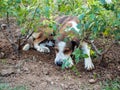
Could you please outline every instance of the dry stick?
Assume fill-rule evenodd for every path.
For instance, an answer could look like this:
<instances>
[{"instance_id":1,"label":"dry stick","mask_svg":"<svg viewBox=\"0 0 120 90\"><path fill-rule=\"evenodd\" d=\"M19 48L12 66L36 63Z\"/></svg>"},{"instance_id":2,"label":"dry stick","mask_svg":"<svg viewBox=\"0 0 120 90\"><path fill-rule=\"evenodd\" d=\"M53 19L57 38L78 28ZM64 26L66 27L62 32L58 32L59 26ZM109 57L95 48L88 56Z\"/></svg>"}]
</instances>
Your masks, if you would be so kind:
<instances>
[{"instance_id":1,"label":"dry stick","mask_svg":"<svg viewBox=\"0 0 120 90\"><path fill-rule=\"evenodd\" d=\"M6 17L7 22L7 26L6 30L9 34L9 35L8 39L9 37L11 41L14 41L14 35L11 30L10 27L9 17L9 13L7 11L7 19Z\"/></svg>"},{"instance_id":2,"label":"dry stick","mask_svg":"<svg viewBox=\"0 0 120 90\"><path fill-rule=\"evenodd\" d=\"M33 19L34 20L37 10L40 5L40 3L39 3L35 10L33 17L31 20L31 21L27 30L27 35L31 27ZM27 43L27 41L30 37L30 35L31 37L34 32L34 30L32 30L32 31L29 35L28 37L26 34L26 39L24 40L22 44L21 43L19 47L23 46L25 43L26 41Z\"/></svg>"},{"instance_id":3,"label":"dry stick","mask_svg":"<svg viewBox=\"0 0 120 90\"><path fill-rule=\"evenodd\" d=\"M7 19L7 25L8 29L7 30L9 34L10 32L9 36L10 34L11 40L14 40L15 38L15 34L11 31L10 26L9 13L8 11L7 13L6 21Z\"/></svg>"},{"instance_id":4,"label":"dry stick","mask_svg":"<svg viewBox=\"0 0 120 90\"><path fill-rule=\"evenodd\" d=\"M102 53L99 52L99 51L93 42L94 41L90 41L91 44L94 49L99 56L103 55L102 54Z\"/></svg>"},{"instance_id":5,"label":"dry stick","mask_svg":"<svg viewBox=\"0 0 120 90\"><path fill-rule=\"evenodd\" d=\"M94 49L99 56L100 62L103 58L103 57L110 49L116 42L117 44L117 41L113 41L109 46L109 47L102 52L103 53L100 53L95 45L91 40L90 42L91 44Z\"/></svg>"},{"instance_id":6,"label":"dry stick","mask_svg":"<svg viewBox=\"0 0 120 90\"><path fill-rule=\"evenodd\" d=\"M16 53L18 53L17 49L18 49L16 44L15 43L13 39L13 36L11 35L13 35L11 31L10 32L10 28L9 24L10 26L9 21L9 13L7 11L7 18L6 16L7 25L1 25L1 27L0 27L2 32L5 37L9 42ZM8 36L5 34L3 30L5 30L10 34Z\"/></svg>"},{"instance_id":7,"label":"dry stick","mask_svg":"<svg viewBox=\"0 0 120 90\"><path fill-rule=\"evenodd\" d=\"M7 18L6 16L7 23L8 28L10 24L9 23L9 13L7 11Z\"/></svg>"},{"instance_id":8,"label":"dry stick","mask_svg":"<svg viewBox=\"0 0 120 90\"><path fill-rule=\"evenodd\" d=\"M19 44L19 48L24 45L26 41L30 38L30 35L31 37L34 32L33 30L29 35L23 42L22 44ZM19 41L20 41L20 40L19 39Z\"/></svg>"},{"instance_id":9,"label":"dry stick","mask_svg":"<svg viewBox=\"0 0 120 90\"><path fill-rule=\"evenodd\" d=\"M14 52L18 53L18 48L16 44L15 43L13 37L14 39L13 35L14 35L10 29L9 14L7 11L7 19L6 17L7 23L7 27L6 31L9 33L9 37L5 36L7 40L9 41L12 46L12 48L16 51ZM5 33L4 32L4 34L5 34ZM7 38L8 38L9 39L7 39Z\"/></svg>"}]
</instances>

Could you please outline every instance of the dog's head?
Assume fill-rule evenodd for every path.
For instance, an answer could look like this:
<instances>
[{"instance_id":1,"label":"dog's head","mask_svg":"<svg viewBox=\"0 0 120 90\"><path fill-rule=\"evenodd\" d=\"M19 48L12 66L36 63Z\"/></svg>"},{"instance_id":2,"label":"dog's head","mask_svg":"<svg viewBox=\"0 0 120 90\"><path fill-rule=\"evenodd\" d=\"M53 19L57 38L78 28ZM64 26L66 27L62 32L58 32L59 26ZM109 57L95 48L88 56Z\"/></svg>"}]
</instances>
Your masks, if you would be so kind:
<instances>
[{"instance_id":1,"label":"dog's head","mask_svg":"<svg viewBox=\"0 0 120 90\"><path fill-rule=\"evenodd\" d=\"M77 33L79 30L77 27L77 25L79 22L78 18L73 16L64 16L62 17L58 17L56 20L57 23L61 25L58 25L58 36L56 36L55 51L56 52L55 63L56 65L61 66L64 62L64 60L70 60L70 61L72 60L71 56L73 51L74 51L75 47L78 46L79 42L77 38L78 38L78 35L74 35L75 33L75 32L74 30L76 30ZM70 29L75 29L73 30L72 30ZM69 36L72 35L72 37ZM68 40L65 39L68 38Z\"/></svg>"},{"instance_id":2,"label":"dog's head","mask_svg":"<svg viewBox=\"0 0 120 90\"><path fill-rule=\"evenodd\" d=\"M71 57L73 50L74 52L75 47L79 46L78 45L78 42L74 41L71 41L67 40L69 41L57 40L55 43L55 53L56 55L55 60L55 64L59 66L63 66L62 65L65 59L66 60L72 59L72 57Z\"/></svg>"}]
</instances>

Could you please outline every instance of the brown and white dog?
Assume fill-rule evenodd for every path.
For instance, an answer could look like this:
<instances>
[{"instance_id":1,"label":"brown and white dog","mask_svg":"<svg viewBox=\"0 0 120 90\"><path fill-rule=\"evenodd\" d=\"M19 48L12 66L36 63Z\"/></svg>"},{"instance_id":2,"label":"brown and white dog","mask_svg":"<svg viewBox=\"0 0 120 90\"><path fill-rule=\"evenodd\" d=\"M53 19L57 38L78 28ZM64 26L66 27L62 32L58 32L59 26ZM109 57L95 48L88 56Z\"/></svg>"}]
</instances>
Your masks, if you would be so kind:
<instances>
[{"instance_id":1,"label":"brown and white dog","mask_svg":"<svg viewBox=\"0 0 120 90\"><path fill-rule=\"evenodd\" d=\"M77 26L79 22L78 18L74 16L59 16L55 18L55 22L56 22L58 30L57 34L59 35L57 37L56 35L55 44L55 48L56 56L54 61L56 65L61 66L62 66L62 65L64 61L64 60L68 60L70 64L69 66L70 68L73 64L73 61L71 56L73 51L74 51L75 47L79 45L79 37L78 39L77 35L69 40L65 41L65 38L69 38L70 33L71 34L72 34L76 33L70 29L72 28L77 32L79 33L80 29L78 28L77 27ZM41 30L41 31L37 33L38 32L33 33L32 37L30 37L36 39L33 41L34 45L34 47L37 51L42 52L50 52L49 48L47 47L46 46L46 45L53 46L53 43L51 41L42 43L43 41L47 39L48 40L52 40L48 38L50 37L50 32L46 37L44 30ZM89 48L87 43L86 42L82 42L81 44L83 52L83 53L88 55L88 57L86 58L84 58L85 67L88 71L89 70L94 68L94 66L91 59L90 54L90 48ZM28 50L30 46L31 45L27 44L23 47L23 50Z\"/></svg>"}]
</instances>

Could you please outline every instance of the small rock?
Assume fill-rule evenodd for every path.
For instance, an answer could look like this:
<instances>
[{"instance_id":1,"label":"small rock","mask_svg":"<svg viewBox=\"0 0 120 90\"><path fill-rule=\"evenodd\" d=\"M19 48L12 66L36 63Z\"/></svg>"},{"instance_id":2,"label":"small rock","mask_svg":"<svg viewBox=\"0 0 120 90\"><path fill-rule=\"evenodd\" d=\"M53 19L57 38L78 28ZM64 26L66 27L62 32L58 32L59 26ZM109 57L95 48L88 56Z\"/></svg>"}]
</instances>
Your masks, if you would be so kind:
<instances>
[{"instance_id":1,"label":"small rock","mask_svg":"<svg viewBox=\"0 0 120 90\"><path fill-rule=\"evenodd\" d=\"M1 70L0 75L3 76L8 76L14 73L15 73L15 69L11 68L7 68L9 69L5 69Z\"/></svg>"},{"instance_id":2,"label":"small rock","mask_svg":"<svg viewBox=\"0 0 120 90\"><path fill-rule=\"evenodd\" d=\"M15 67L16 69L21 68L24 63L24 62L25 61L22 60L18 61L18 62Z\"/></svg>"},{"instance_id":3,"label":"small rock","mask_svg":"<svg viewBox=\"0 0 120 90\"><path fill-rule=\"evenodd\" d=\"M106 74L106 76L110 81L112 79L112 75L110 74Z\"/></svg>"},{"instance_id":4,"label":"small rock","mask_svg":"<svg viewBox=\"0 0 120 90\"><path fill-rule=\"evenodd\" d=\"M54 83L53 81L50 82L52 86Z\"/></svg>"},{"instance_id":5,"label":"small rock","mask_svg":"<svg viewBox=\"0 0 120 90\"><path fill-rule=\"evenodd\" d=\"M22 50L24 51L28 51L30 48L30 44L26 44L23 48Z\"/></svg>"},{"instance_id":6,"label":"small rock","mask_svg":"<svg viewBox=\"0 0 120 90\"><path fill-rule=\"evenodd\" d=\"M97 80L93 79L89 79L89 83L92 84L96 83Z\"/></svg>"},{"instance_id":7,"label":"small rock","mask_svg":"<svg viewBox=\"0 0 120 90\"><path fill-rule=\"evenodd\" d=\"M29 69L27 67L23 66L23 71L28 71Z\"/></svg>"},{"instance_id":8,"label":"small rock","mask_svg":"<svg viewBox=\"0 0 120 90\"><path fill-rule=\"evenodd\" d=\"M16 56L12 55L11 58L12 60L16 60Z\"/></svg>"},{"instance_id":9,"label":"small rock","mask_svg":"<svg viewBox=\"0 0 120 90\"><path fill-rule=\"evenodd\" d=\"M19 74L22 73L20 69L18 69L15 71Z\"/></svg>"},{"instance_id":10,"label":"small rock","mask_svg":"<svg viewBox=\"0 0 120 90\"><path fill-rule=\"evenodd\" d=\"M42 64L42 61L37 62L40 64Z\"/></svg>"},{"instance_id":11,"label":"small rock","mask_svg":"<svg viewBox=\"0 0 120 90\"><path fill-rule=\"evenodd\" d=\"M30 86L35 87L36 85L36 83L35 82L31 82L30 85Z\"/></svg>"},{"instance_id":12,"label":"small rock","mask_svg":"<svg viewBox=\"0 0 120 90\"><path fill-rule=\"evenodd\" d=\"M42 72L46 75L49 75L49 71L46 70Z\"/></svg>"},{"instance_id":13,"label":"small rock","mask_svg":"<svg viewBox=\"0 0 120 90\"><path fill-rule=\"evenodd\" d=\"M96 85L92 88L94 88L94 90L101 90L101 86L100 85Z\"/></svg>"},{"instance_id":14,"label":"small rock","mask_svg":"<svg viewBox=\"0 0 120 90\"><path fill-rule=\"evenodd\" d=\"M120 66L116 67L118 68L118 71L120 71Z\"/></svg>"},{"instance_id":15,"label":"small rock","mask_svg":"<svg viewBox=\"0 0 120 90\"><path fill-rule=\"evenodd\" d=\"M1 55L4 56L6 54L2 52L1 51Z\"/></svg>"},{"instance_id":16,"label":"small rock","mask_svg":"<svg viewBox=\"0 0 120 90\"><path fill-rule=\"evenodd\" d=\"M6 24L2 24L1 27L4 31L7 27L7 25Z\"/></svg>"},{"instance_id":17,"label":"small rock","mask_svg":"<svg viewBox=\"0 0 120 90\"><path fill-rule=\"evenodd\" d=\"M47 86L47 82L44 82L39 85L46 87Z\"/></svg>"},{"instance_id":18,"label":"small rock","mask_svg":"<svg viewBox=\"0 0 120 90\"><path fill-rule=\"evenodd\" d=\"M5 53L1 52L0 54L0 58L4 58L5 57Z\"/></svg>"},{"instance_id":19,"label":"small rock","mask_svg":"<svg viewBox=\"0 0 120 90\"><path fill-rule=\"evenodd\" d=\"M67 89L69 87L67 85L62 83L61 86L62 87Z\"/></svg>"},{"instance_id":20,"label":"small rock","mask_svg":"<svg viewBox=\"0 0 120 90\"><path fill-rule=\"evenodd\" d=\"M64 87L64 84L61 84L62 87Z\"/></svg>"}]
</instances>

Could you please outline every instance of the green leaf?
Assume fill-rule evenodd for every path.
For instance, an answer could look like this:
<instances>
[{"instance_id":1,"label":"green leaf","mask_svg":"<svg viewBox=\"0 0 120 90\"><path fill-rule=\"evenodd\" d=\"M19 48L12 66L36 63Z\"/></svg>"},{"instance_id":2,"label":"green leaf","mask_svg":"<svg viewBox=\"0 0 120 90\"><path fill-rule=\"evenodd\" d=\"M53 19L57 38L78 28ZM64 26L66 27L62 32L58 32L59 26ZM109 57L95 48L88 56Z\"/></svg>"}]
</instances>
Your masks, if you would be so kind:
<instances>
[{"instance_id":1,"label":"green leaf","mask_svg":"<svg viewBox=\"0 0 120 90\"><path fill-rule=\"evenodd\" d=\"M16 0L16 3L21 3L22 0Z\"/></svg>"},{"instance_id":2,"label":"green leaf","mask_svg":"<svg viewBox=\"0 0 120 90\"><path fill-rule=\"evenodd\" d=\"M57 29L57 25L55 24L53 24L52 27L55 32Z\"/></svg>"},{"instance_id":3,"label":"green leaf","mask_svg":"<svg viewBox=\"0 0 120 90\"><path fill-rule=\"evenodd\" d=\"M38 13L42 12L41 11L40 8L37 8L36 11Z\"/></svg>"},{"instance_id":4,"label":"green leaf","mask_svg":"<svg viewBox=\"0 0 120 90\"><path fill-rule=\"evenodd\" d=\"M78 48L76 48L73 53L73 55L81 54L80 53L80 49Z\"/></svg>"},{"instance_id":5,"label":"green leaf","mask_svg":"<svg viewBox=\"0 0 120 90\"><path fill-rule=\"evenodd\" d=\"M91 13L93 14L90 14L89 18L92 20L94 20L96 18L95 14Z\"/></svg>"},{"instance_id":6,"label":"green leaf","mask_svg":"<svg viewBox=\"0 0 120 90\"><path fill-rule=\"evenodd\" d=\"M65 69L65 67L69 67L70 65L70 63L68 59L70 58L63 60L62 69Z\"/></svg>"},{"instance_id":7,"label":"green leaf","mask_svg":"<svg viewBox=\"0 0 120 90\"><path fill-rule=\"evenodd\" d=\"M90 24L91 23L87 22L85 24L85 30L89 29Z\"/></svg>"},{"instance_id":8,"label":"green leaf","mask_svg":"<svg viewBox=\"0 0 120 90\"><path fill-rule=\"evenodd\" d=\"M86 58L90 57L86 54L81 55L84 57L82 58Z\"/></svg>"},{"instance_id":9,"label":"green leaf","mask_svg":"<svg viewBox=\"0 0 120 90\"><path fill-rule=\"evenodd\" d=\"M81 29L82 28L82 24L80 23L78 23L77 28Z\"/></svg>"},{"instance_id":10,"label":"green leaf","mask_svg":"<svg viewBox=\"0 0 120 90\"><path fill-rule=\"evenodd\" d=\"M118 19L120 19L120 13L118 13Z\"/></svg>"},{"instance_id":11,"label":"green leaf","mask_svg":"<svg viewBox=\"0 0 120 90\"><path fill-rule=\"evenodd\" d=\"M116 40L120 40L120 30L116 30L113 32Z\"/></svg>"},{"instance_id":12,"label":"green leaf","mask_svg":"<svg viewBox=\"0 0 120 90\"><path fill-rule=\"evenodd\" d=\"M26 30L23 28L20 30L22 35L25 35L26 34Z\"/></svg>"},{"instance_id":13,"label":"green leaf","mask_svg":"<svg viewBox=\"0 0 120 90\"><path fill-rule=\"evenodd\" d=\"M96 34L98 30L99 29L95 26L94 28L93 26L93 32Z\"/></svg>"},{"instance_id":14,"label":"green leaf","mask_svg":"<svg viewBox=\"0 0 120 90\"><path fill-rule=\"evenodd\" d=\"M83 13L79 16L79 20L83 20L83 19L85 16L85 14Z\"/></svg>"},{"instance_id":15,"label":"green leaf","mask_svg":"<svg viewBox=\"0 0 120 90\"><path fill-rule=\"evenodd\" d=\"M105 0L100 0L100 2L104 5L106 3Z\"/></svg>"},{"instance_id":16,"label":"green leaf","mask_svg":"<svg viewBox=\"0 0 120 90\"><path fill-rule=\"evenodd\" d=\"M75 57L75 62L76 64L79 63L80 59L79 57Z\"/></svg>"},{"instance_id":17,"label":"green leaf","mask_svg":"<svg viewBox=\"0 0 120 90\"><path fill-rule=\"evenodd\" d=\"M50 7L46 6L45 9L45 15L48 19L50 16Z\"/></svg>"}]
</instances>

